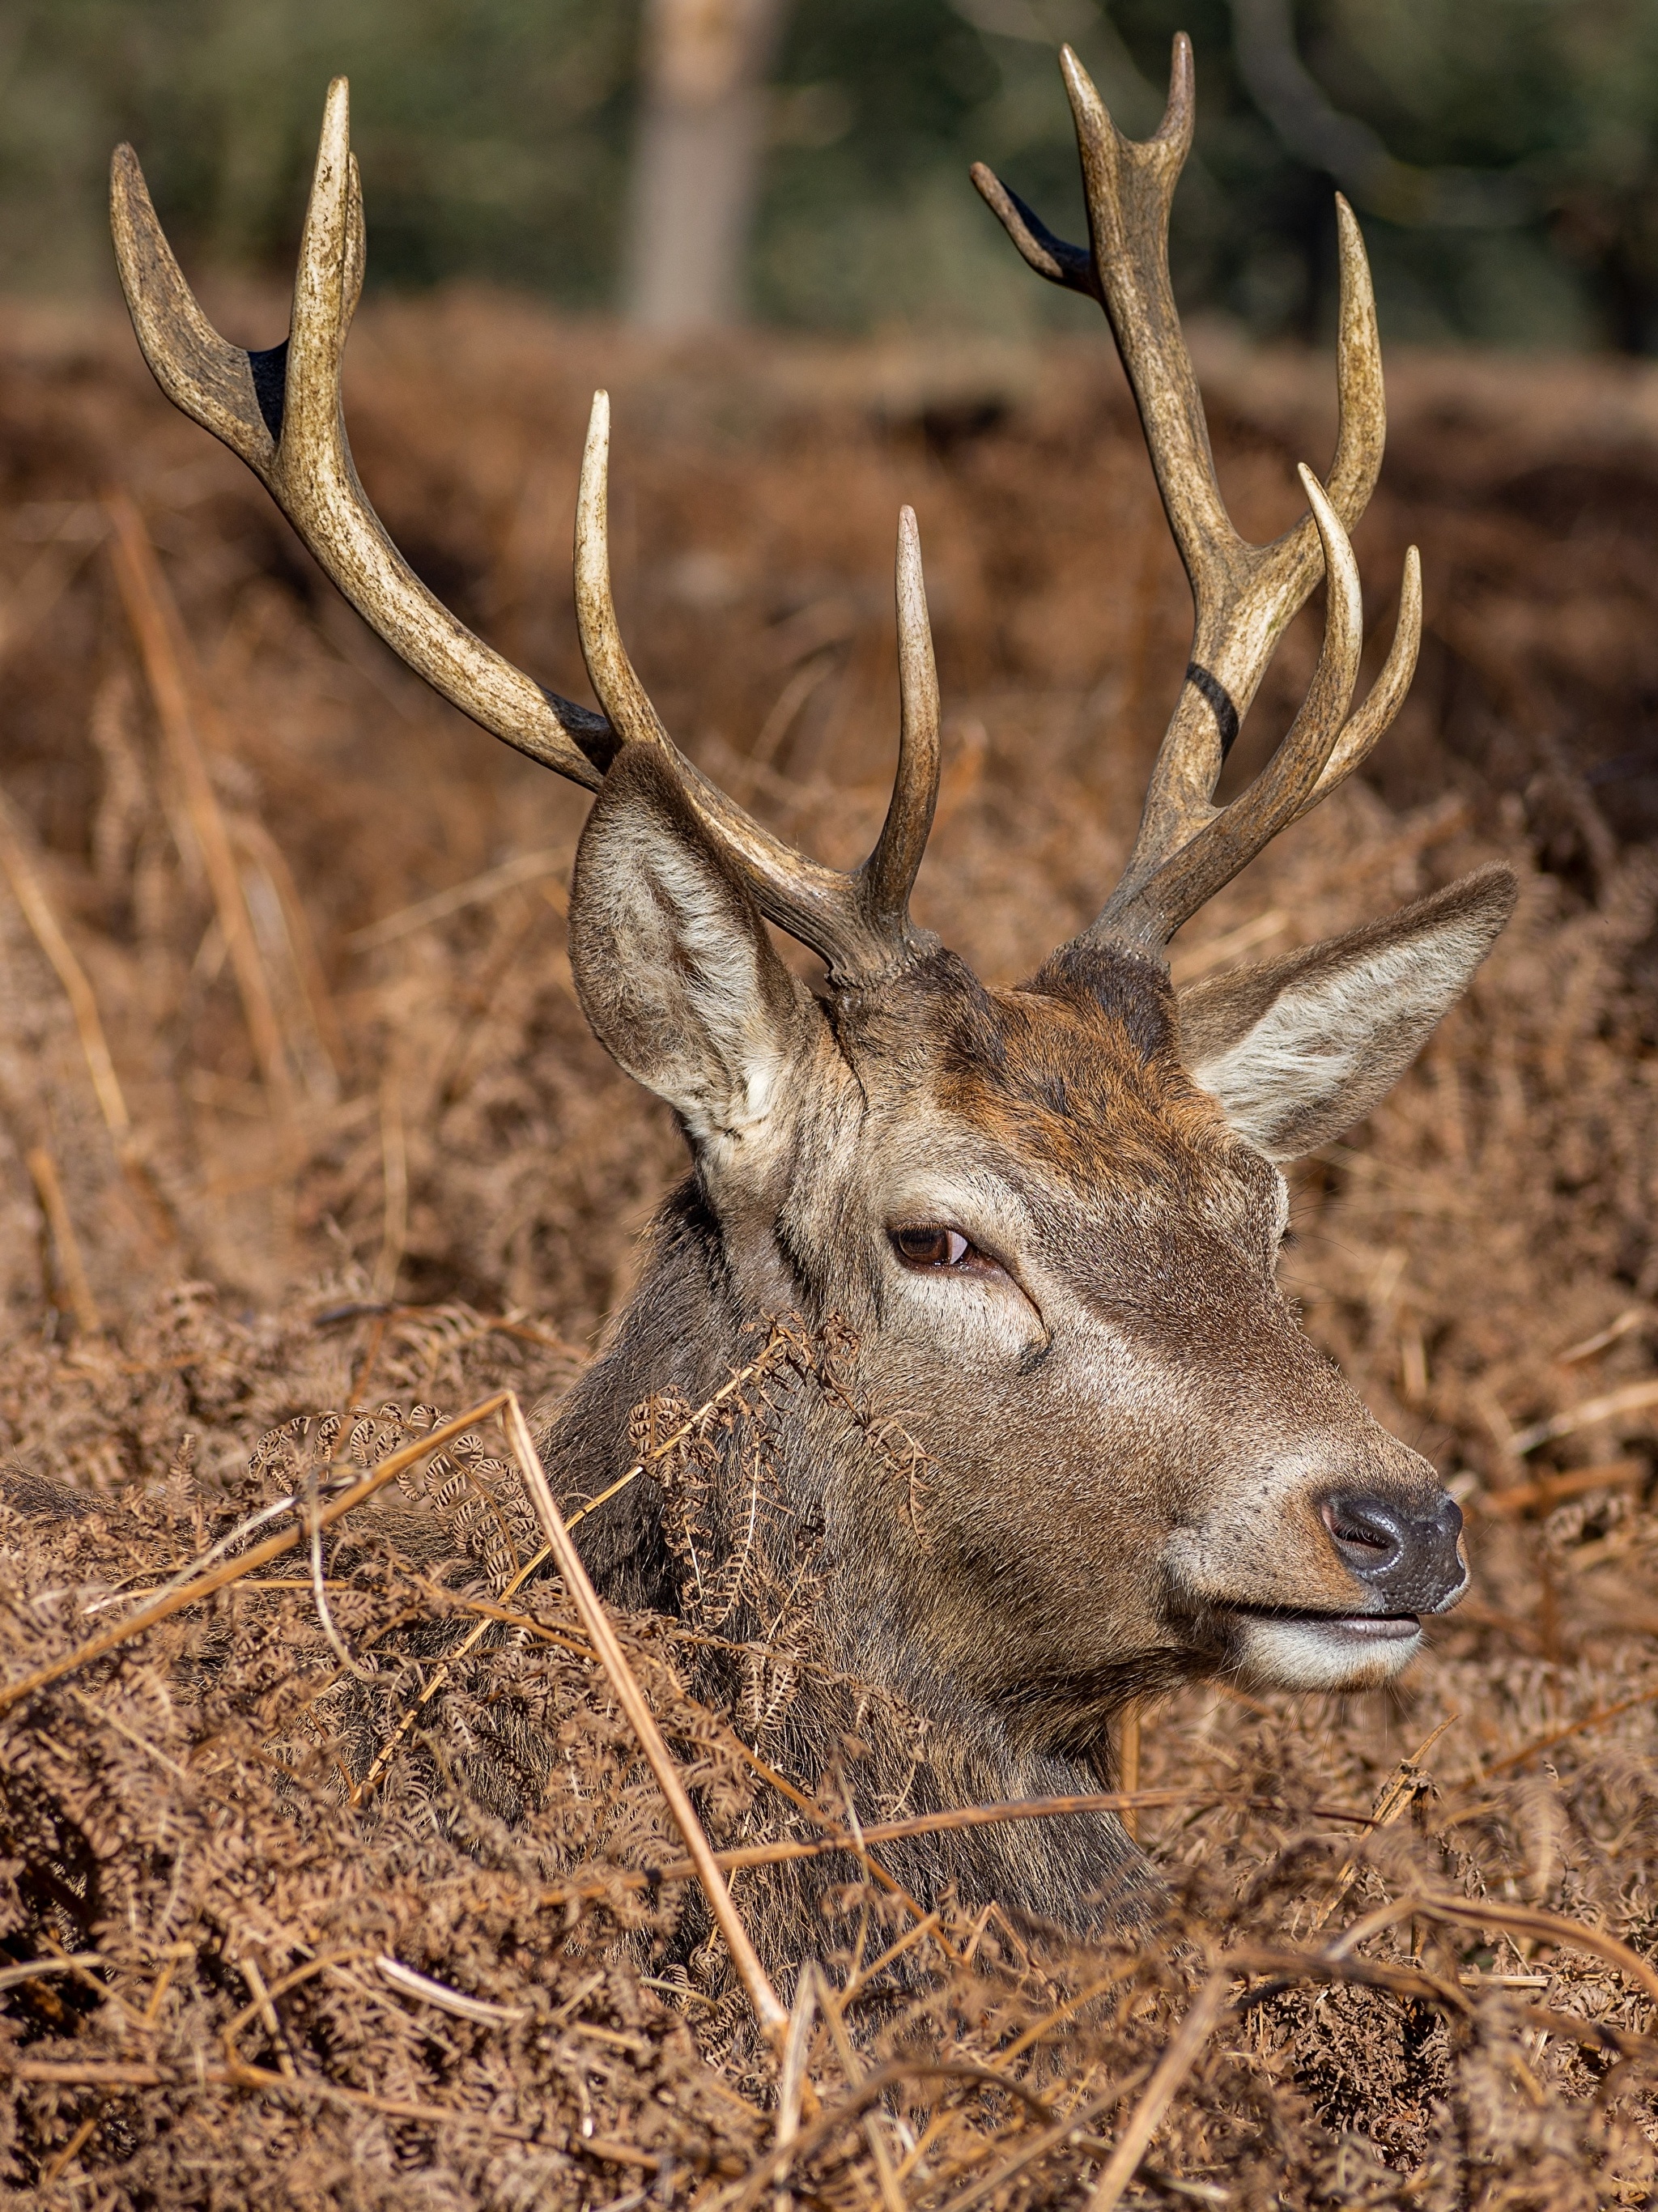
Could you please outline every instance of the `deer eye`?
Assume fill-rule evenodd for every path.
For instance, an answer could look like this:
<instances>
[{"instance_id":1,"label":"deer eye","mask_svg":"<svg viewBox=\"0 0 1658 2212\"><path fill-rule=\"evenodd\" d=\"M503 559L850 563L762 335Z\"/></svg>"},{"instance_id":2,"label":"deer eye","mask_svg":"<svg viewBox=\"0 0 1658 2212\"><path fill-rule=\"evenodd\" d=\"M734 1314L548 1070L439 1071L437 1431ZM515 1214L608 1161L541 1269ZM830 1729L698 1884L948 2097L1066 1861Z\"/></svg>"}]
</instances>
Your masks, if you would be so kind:
<instances>
[{"instance_id":1,"label":"deer eye","mask_svg":"<svg viewBox=\"0 0 1658 2212\"><path fill-rule=\"evenodd\" d=\"M920 1270L994 1271L998 1265L960 1231L944 1225L929 1224L894 1229L890 1233L895 1249L906 1266Z\"/></svg>"}]
</instances>

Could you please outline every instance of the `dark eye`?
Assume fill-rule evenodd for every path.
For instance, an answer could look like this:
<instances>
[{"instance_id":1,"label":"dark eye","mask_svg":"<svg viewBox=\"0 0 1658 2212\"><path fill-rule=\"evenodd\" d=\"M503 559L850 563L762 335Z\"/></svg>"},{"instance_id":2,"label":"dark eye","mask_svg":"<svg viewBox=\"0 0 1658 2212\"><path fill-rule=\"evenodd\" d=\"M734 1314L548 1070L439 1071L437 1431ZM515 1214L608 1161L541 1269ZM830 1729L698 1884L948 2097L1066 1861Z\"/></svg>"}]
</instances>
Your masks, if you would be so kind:
<instances>
[{"instance_id":1,"label":"dark eye","mask_svg":"<svg viewBox=\"0 0 1658 2212\"><path fill-rule=\"evenodd\" d=\"M937 1224L894 1229L891 1232L892 1243L901 1259L908 1266L919 1269L987 1270L996 1265L959 1231Z\"/></svg>"}]
</instances>

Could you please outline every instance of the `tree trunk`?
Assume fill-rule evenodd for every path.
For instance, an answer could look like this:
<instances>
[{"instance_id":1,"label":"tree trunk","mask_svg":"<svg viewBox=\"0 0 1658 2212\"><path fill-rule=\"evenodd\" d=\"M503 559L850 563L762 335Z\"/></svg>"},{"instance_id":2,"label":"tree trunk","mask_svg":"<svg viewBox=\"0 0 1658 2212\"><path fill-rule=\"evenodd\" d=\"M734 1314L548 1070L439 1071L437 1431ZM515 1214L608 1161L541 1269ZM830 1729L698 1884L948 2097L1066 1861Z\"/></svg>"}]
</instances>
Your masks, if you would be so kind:
<instances>
[{"instance_id":1,"label":"tree trunk","mask_svg":"<svg viewBox=\"0 0 1658 2212\"><path fill-rule=\"evenodd\" d=\"M641 327L669 333L726 325L743 319L744 264L756 203L764 134L764 82L786 13L786 0L647 0L643 26L641 112L635 160L626 292L628 318Z\"/></svg>"}]
</instances>

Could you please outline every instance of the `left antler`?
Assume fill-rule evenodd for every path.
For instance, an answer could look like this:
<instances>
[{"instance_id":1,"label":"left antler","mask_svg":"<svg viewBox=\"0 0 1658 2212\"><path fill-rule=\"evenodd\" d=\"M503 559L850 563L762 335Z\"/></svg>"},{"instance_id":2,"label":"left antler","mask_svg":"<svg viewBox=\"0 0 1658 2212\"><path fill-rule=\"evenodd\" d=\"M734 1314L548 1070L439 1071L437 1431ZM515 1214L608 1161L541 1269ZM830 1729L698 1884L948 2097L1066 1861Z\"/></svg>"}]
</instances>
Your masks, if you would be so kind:
<instances>
[{"instance_id":1,"label":"left antler","mask_svg":"<svg viewBox=\"0 0 1658 2212\"><path fill-rule=\"evenodd\" d=\"M771 834L700 774L671 741L621 641L610 591L606 527L609 398L596 395L582 470L575 554L577 615L586 667L605 714L598 715L545 690L473 635L421 583L391 540L358 481L345 434L339 384L344 344L361 289L365 251L361 186L349 145L348 87L343 77L331 85L300 253L289 337L282 346L251 354L224 341L203 315L161 230L133 149L118 148L112 170L112 222L121 276L140 344L158 382L174 404L233 449L258 474L311 552L359 613L412 669L489 732L588 790L596 790L623 743L649 744L667 753L702 822L768 918L823 957L835 984L854 988L919 957L936 941L911 925L908 903L932 818L938 780L938 700L914 514L902 509L896 556L902 734L893 796L878 844L860 868L846 874L810 860Z\"/></svg>"},{"instance_id":2,"label":"left antler","mask_svg":"<svg viewBox=\"0 0 1658 2212\"><path fill-rule=\"evenodd\" d=\"M1407 554L1394 640L1385 666L1361 708L1348 715L1363 637L1357 572L1346 532L1363 513L1379 472L1385 437L1385 411L1374 303L1361 236L1348 205L1338 198L1341 268L1339 439L1327 492L1302 468L1311 514L1273 543L1255 546L1236 532L1220 495L1200 393L1173 299L1166 245L1174 190L1192 143L1194 102L1190 40L1175 38L1166 115L1151 140L1131 142L1119 132L1084 68L1067 46L1060 57L1081 152L1092 248L1060 240L982 164L973 179L1027 262L1047 279L1096 299L1108 314L1136 400L1163 501L1193 592L1194 629L1190 665L1152 774L1139 834L1122 880L1086 936L1159 953L1179 927L1268 842L1358 767L1397 713L1413 672L1420 632L1420 568L1414 548ZM1212 803L1222 767L1283 631L1323 571L1328 587L1324 646L1312 685L1289 733L1255 782L1223 810Z\"/></svg>"}]
</instances>

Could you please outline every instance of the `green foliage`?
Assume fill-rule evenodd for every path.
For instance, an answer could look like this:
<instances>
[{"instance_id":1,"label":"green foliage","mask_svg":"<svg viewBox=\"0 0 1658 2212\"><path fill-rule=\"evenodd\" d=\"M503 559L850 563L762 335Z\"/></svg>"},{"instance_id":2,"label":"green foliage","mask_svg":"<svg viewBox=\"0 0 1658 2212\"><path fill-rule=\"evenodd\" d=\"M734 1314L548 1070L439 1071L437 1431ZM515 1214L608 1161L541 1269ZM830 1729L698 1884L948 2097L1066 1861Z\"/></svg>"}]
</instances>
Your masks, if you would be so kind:
<instances>
[{"instance_id":1,"label":"green foliage","mask_svg":"<svg viewBox=\"0 0 1658 2212\"><path fill-rule=\"evenodd\" d=\"M1199 144L1178 204L1174 258L1183 301L1222 310L1263 332L1322 329L1333 314L1332 183L1341 181L1363 216L1391 336L1658 349L1658 0L1304 0L1294 9L1294 43L1321 125L1260 96L1261 27L1279 0L796 0L781 58L752 287L762 313L802 325L859 326L904 319L1006 328L1092 313L1036 284L1011 255L964 178L970 160L989 159L1060 228L1083 223L1070 128L1054 50L1071 39L1127 129L1155 126L1174 29L1193 33L1201 87ZM526 286L578 305L612 299L632 123L638 0L9 0L0 20L0 284L74 289L108 283L100 179L110 143L133 137L175 237L195 261L280 268L292 249L320 95L330 74L348 71L368 196L372 281L414 287L465 275ZM1347 173L1317 142L1321 127L1358 147Z\"/></svg>"},{"instance_id":2,"label":"green foliage","mask_svg":"<svg viewBox=\"0 0 1658 2212\"><path fill-rule=\"evenodd\" d=\"M291 262L325 85L338 72L353 81L353 138L365 174L374 281L416 287L465 273L545 290L569 301L601 301L608 295L625 179L626 112L634 64L635 9L587 0L8 0L0 37L0 189L8 217L0 229L0 283L71 286L112 281L102 213L109 149L124 137L136 143L168 232L187 259L277 270Z\"/></svg>"}]
</instances>

